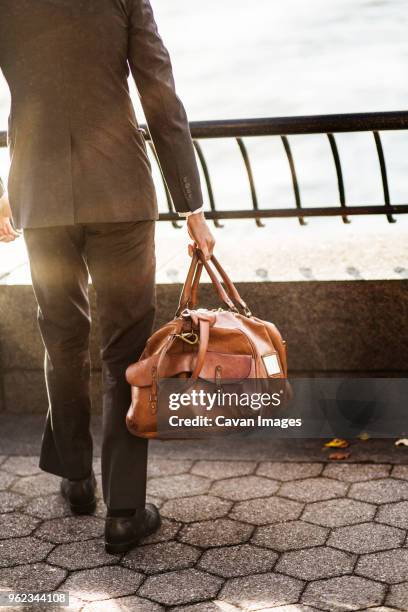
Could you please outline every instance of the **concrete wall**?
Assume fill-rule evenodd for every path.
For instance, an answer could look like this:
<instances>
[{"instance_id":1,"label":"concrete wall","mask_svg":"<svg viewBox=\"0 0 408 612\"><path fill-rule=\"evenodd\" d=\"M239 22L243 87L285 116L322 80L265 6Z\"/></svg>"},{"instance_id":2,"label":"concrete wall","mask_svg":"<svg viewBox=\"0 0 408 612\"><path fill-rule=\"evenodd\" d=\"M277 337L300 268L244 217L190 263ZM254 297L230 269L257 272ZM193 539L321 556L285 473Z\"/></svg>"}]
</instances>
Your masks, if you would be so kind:
<instances>
[{"instance_id":1,"label":"concrete wall","mask_svg":"<svg viewBox=\"0 0 408 612\"><path fill-rule=\"evenodd\" d=\"M390 376L408 373L408 280L394 281L267 282L238 284L238 288L257 316L270 320L277 324L288 344L290 373L331 374L381 375ZM43 349L36 322L36 306L31 286L0 286L0 410L19 412L42 412L46 410L47 402L43 373ZM181 285L158 285L158 309L156 325L160 325L172 317L176 308ZM93 371L92 388L95 411L100 410L100 362L98 352L98 330L94 292L90 289L94 326L91 343ZM203 284L201 292L201 305L213 307L217 305L211 286Z\"/></svg>"}]
</instances>

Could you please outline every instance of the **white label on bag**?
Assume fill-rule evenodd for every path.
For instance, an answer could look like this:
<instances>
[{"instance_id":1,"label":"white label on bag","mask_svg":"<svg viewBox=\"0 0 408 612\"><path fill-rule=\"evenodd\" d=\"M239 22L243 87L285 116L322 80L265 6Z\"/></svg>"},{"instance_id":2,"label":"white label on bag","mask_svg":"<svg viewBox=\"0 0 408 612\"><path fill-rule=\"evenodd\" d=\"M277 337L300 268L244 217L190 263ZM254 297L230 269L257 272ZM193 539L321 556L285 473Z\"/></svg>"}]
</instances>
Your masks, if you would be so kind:
<instances>
[{"instance_id":1,"label":"white label on bag","mask_svg":"<svg viewBox=\"0 0 408 612\"><path fill-rule=\"evenodd\" d=\"M276 354L271 354L273 355L267 355L262 357L268 376L271 376L280 373L281 371L278 359Z\"/></svg>"}]
</instances>

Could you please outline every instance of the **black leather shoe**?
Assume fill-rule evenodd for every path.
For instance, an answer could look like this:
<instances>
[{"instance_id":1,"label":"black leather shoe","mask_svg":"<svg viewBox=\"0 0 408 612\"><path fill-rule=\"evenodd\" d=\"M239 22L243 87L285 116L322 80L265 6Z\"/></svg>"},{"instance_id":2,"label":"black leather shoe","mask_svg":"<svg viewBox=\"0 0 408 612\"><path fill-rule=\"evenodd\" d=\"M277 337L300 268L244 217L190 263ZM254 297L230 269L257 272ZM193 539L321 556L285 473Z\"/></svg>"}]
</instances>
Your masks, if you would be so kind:
<instances>
[{"instance_id":1,"label":"black leather shoe","mask_svg":"<svg viewBox=\"0 0 408 612\"><path fill-rule=\"evenodd\" d=\"M93 514L96 508L95 489L96 491L96 480L93 472L87 479L77 480L62 479L61 484L61 494L68 502L73 513L78 515Z\"/></svg>"},{"instance_id":2,"label":"black leather shoe","mask_svg":"<svg viewBox=\"0 0 408 612\"><path fill-rule=\"evenodd\" d=\"M124 517L107 517L105 525L105 548L107 553L114 554L126 552L138 544L141 539L151 534L158 529L161 523L161 519L158 509L152 504L146 504L145 510L136 510L134 516Z\"/></svg>"}]
</instances>

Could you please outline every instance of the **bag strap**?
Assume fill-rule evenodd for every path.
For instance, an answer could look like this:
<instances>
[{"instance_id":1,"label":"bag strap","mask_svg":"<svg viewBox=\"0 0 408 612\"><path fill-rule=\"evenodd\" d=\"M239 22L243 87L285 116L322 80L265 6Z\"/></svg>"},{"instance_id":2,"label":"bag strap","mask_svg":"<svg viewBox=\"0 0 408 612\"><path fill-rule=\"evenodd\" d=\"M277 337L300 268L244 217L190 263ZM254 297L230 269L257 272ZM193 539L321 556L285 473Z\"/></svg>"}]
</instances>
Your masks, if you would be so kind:
<instances>
[{"instance_id":1,"label":"bag strap","mask_svg":"<svg viewBox=\"0 0 408 612\"><path fill-rule=\"evenodd\" d=\"M204 364L205 358L207 352L209 341L209 336L210 322L208 319L204 319L200 317L199 320L199 346L197 354L196 363L193 371L191 375L191 380L196 380L200 373Z\"/></svg>"},{"instance_id":2,"label":"bag strap","mask_svg":"<svg viewBox=\"0 0 408 612\"><path fill-rule=\"evenodd\" d=\"M195 248L193 254L192 260L180 298L178 307L175 317L179 316L186 307L194 309L198 302L199 285L203 267L205 268L220 298L227 306L231 311L238 312L234 302L240 306L246 316L250 317L252 314L248 306L239 293L229 276L213 254L210 260L206 260L201 250ZM222 286L218 278L211 267L210 263L212 264L224 283L226 289Z\"/></svg>"},{"instance_id":3,"label":"bag strap","mask_svg":"<svg viewBox=\"0 0 408 612\"><path fill-rule=\"evenodd\" d=\"M188 307L193 307L197 304L198 294L198 290L202 269L205 268L220 299L227 307L230 311L238 312L238 311L233 301L222 285L217 276L202 253L199 249L194 249L193 255L189 270L181 294L178 307L174 317L179 317L183 310Z\"/></svg>"},{"instance_id":4,"label":"bag strap","mask_svg":"<svg viewBox=\"0 0 408 612\"><path fill-rule=\"evenodd\" d=\"M193 309L197 307L198 301L199 284L203 268L202 262L199 259L198 262L192 286L190 304L190 308Z\"/></svg>"},{"instance_id":5,"label":"bag strap","mask_svg":"<svg viewBox=\"0 0 408 612\"><path fill-rule=\"evenodd\" d=\"M198 322L199 330L199 344L195 366L190 378L193 380L197 379L203 367L209 343L210 330L210 326L214 324L215 320L215 315L213 316L197 311L191 311L191 317L196 325ZM163 362L171 346L179 334L171 334L167 339L159 357L155 370L155 379L157 382L160 378Z\"/></svg>"},{"instance_id":6,"label":"bag strap","mask_svg":"<svg viewBox=\"0 0 408 612\"><path fill-rule=\"evenodd\" d=\"M178 317L185 308L189 306L191 300L193 280L194 280L198 264L198 258L197 251L198 250L194 249L190 266L180 295L178 307L174 317ZM196 296L197 291L195 291Z\"/></svg>"},{"instance_id":7,"label":"bag strap","mask_svg":"<svg viewBox=\"0 0 408 612\"><path fill-rule=\"evenodd\" d=\"M204 267L214 286L222 302L224 302L230 310L234 312L238 312L238 311L234 303L224 288L211 266L209 261L205 259L203 253L197 248L197 254L201 263ZM196 295L198 298L198 288L197 286Z\"/></svg>"},{"instance_id":8,"label":"bag strap","mask_svg":"<svg viewBox=\"0 0 408 612\"><path fill-rule=\"evenodd\" d=\"M245 315L249 317L253 315L246 303L240 295L234 284L224 269L214 255L211 256L211 261L216 269L220 275L222 279L225 284L227 291L231 299L232 299L240 305L243 310Z\"/></svg>"}]
</instances>

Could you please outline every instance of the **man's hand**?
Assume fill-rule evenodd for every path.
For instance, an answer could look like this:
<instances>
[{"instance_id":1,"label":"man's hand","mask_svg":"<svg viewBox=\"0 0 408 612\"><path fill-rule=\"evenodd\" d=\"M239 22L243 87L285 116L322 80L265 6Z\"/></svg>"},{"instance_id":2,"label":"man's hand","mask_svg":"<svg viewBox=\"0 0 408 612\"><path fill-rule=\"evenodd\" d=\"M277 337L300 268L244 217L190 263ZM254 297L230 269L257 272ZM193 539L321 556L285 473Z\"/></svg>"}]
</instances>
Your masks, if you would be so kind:
<instances>
[{"instance_id":1,"label":"man's hand","mask_svg":"<svg viewBox=\"0 0 408 612\"><path fill-rule=\"evenodd\" d=\"M11 220L12 214L7 194L5 193L0 199L0 242L11 242L15 240L19 235L13 228L11 224Z\"/></svg>"},{"instance_id":2,"label":"man's hand","mask_svg":"<svg viewBox=\"0 0 408 612\"><path fill-rule=\"evenodd\" d=\"M188 216L187 221L187 227L190 238L194 241L194 245L190 244L188 248L190 257L192 255L194 247L198 247L202 252L206 260L210 259L212 255L215 243L215 240L212 234L205 218L204 213L199 213Z\"/></svg>"}]
</instances>

